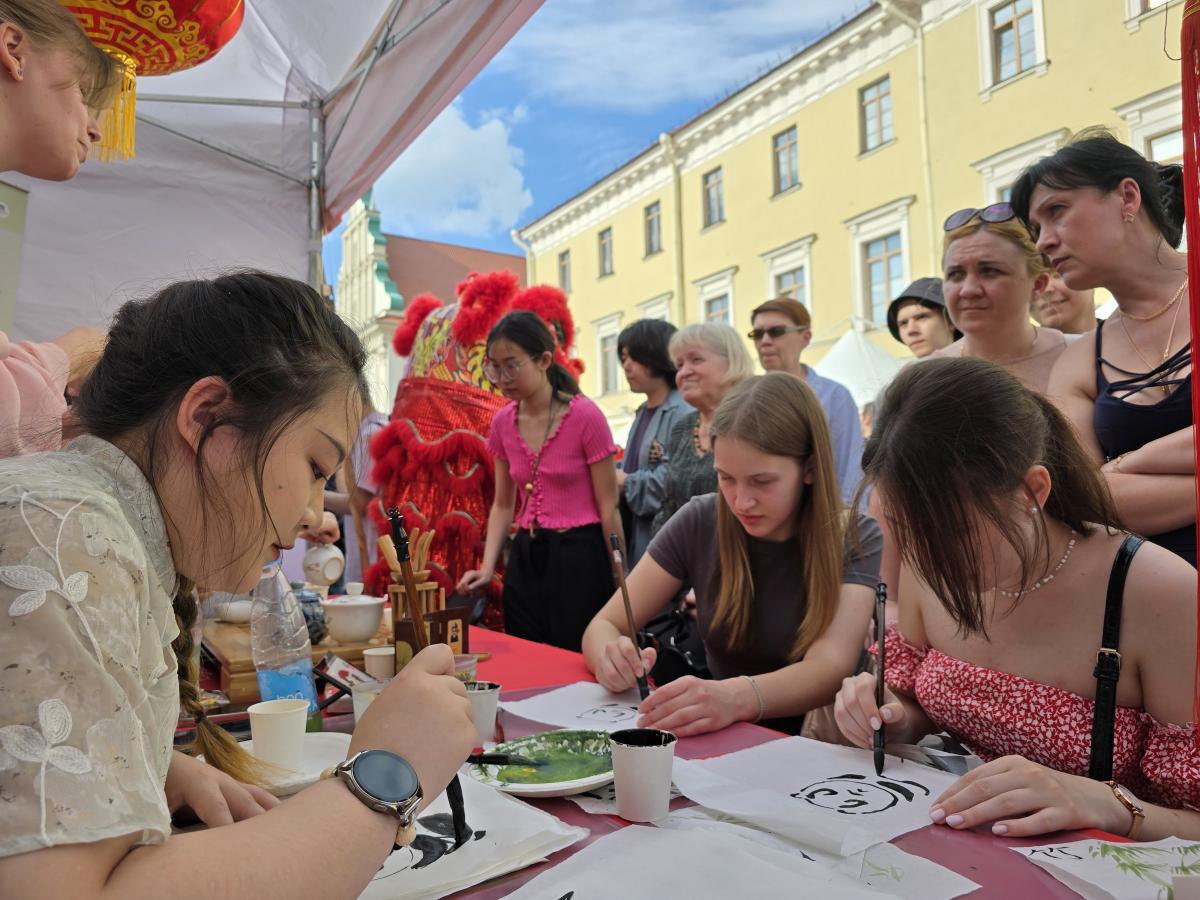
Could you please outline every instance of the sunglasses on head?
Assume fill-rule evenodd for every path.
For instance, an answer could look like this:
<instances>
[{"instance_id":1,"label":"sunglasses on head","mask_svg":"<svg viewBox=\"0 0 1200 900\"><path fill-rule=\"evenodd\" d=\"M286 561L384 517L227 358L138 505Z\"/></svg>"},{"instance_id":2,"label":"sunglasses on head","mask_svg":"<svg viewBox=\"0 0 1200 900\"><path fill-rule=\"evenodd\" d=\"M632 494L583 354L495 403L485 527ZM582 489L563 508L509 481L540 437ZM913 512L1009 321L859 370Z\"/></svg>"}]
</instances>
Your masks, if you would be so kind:
<instances>
[{"instance_id":1,"label":"sunglasses on head","mask_svg":"<svg viewBox=\"0 0 1200 900\"><path fill-rule=\"evenodd\" d=\"M1016 218L1016 214L1010 202L997 202L981 209L975 208L965 208L957 211L948 216L943 225L944 231L949 232L968 224L971 220L977 217L984 223L1002 223Z\"/></svg>"},{"instance_id":2,"label":"sunglasses on head","mask_svg":"<svg viewBox=\"0 0 1200 900\"><path fill-rule=\"evenodd\" d=\"M765 329L759 328L752 329L747 335L754 342L760 342L765 336L769 336L773 340L777 340L781 338L786 334L790 332L798 332L808 330L801 326L787 326L777 325Z\"/></svg>"}]
</instances>

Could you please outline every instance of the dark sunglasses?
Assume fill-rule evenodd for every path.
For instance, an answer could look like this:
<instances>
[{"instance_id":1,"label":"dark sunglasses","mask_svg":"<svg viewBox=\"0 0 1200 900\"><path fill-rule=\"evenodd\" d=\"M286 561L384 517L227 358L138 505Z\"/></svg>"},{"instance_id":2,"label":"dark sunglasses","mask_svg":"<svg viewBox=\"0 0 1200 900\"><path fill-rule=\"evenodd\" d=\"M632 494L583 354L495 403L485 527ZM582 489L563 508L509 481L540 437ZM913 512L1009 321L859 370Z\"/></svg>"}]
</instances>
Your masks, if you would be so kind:
<instances>
[{"instance_id":1,"label":"dark sunglasses","mask_svg":"<svg viewBox=\"0 0 1200 900\"><path fill-rule=\"evenodd\" d=\"M769 336L773 340L777 340L783 337L786 333L793 332L798 332L808 330L801 326L786 326L778 325L763 329L753 329L746 334L750 339L756 343L761 341L765 336Z\"/></svg>"},{"instance_id":2,"label":"dark sunglasses","mask_svg":"<svg viewBox=\"0 0 1200 900\"><path fill-rule=\"evenodd\" d=\"M945 221L943 227L946 232L952 231L965 225L977 217L984 223L1002 223L1016 218L1016 214L1010 202L997 202L981 209L973 208L965 208L952 213Z\"/></svg>"}]
</instances>

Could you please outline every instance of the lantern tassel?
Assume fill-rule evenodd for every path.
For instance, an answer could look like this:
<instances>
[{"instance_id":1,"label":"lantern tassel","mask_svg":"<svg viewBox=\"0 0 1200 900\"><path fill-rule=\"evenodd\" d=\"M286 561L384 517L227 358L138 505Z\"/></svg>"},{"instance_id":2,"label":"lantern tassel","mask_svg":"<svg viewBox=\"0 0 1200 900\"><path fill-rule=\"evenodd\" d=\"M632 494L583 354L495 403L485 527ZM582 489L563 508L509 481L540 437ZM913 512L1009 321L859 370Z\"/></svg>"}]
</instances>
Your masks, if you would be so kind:
<instances>
[{"instance_id":1,"label":"lantern tassel","mask_svg":"<svg viewBox=\"0 0 1200 900\"><path fill-rule=\"evenodd\" d=\"M102 136L97 152L98 158L103 161L119 159L132 159L134 155L136 120L136 62L133 57L118 50L103 48L121 65L123 72L112 106L104 112L101 130Z\"/></svg>"}]
</instances>

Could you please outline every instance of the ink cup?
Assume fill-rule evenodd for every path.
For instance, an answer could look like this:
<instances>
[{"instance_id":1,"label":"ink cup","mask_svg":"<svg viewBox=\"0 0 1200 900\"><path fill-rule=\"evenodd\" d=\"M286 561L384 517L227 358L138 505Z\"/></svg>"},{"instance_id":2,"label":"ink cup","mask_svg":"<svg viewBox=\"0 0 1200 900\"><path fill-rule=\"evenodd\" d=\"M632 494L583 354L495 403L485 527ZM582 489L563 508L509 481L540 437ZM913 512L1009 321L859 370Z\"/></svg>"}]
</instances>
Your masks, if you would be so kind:
<instances>
[{"instance_id":1,"label":"ink cup","mask_svg":"<svg viewBox=\"0 0 1200 900\"><path fill-rule=\"evenodd\" d=\"M613 732L609 737L615 780L617 811L622 818L632 822L652 822L664 818L668 812L676 736L668 732L655 729L637 728Z\"/></svg>"},{"instance_id":2,"label":"ink cup","mask_svg":"<svg viewBox=\"0 0 1200 900\"><path fill-rule=\"evenodd\" d=\"M499 694L502 686L496 682L478 681L471 681L464 684L473 708L474 721L481 747L494 740Z\"/></svg>"}]
</instances>

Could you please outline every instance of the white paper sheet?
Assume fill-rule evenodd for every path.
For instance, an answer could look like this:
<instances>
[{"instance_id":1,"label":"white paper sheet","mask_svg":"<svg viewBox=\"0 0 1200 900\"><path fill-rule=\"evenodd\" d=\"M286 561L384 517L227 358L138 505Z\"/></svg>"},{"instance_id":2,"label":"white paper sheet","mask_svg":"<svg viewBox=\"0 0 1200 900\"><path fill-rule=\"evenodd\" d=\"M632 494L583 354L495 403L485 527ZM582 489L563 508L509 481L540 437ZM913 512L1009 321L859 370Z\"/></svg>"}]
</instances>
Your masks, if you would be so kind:
<instances>
[{"instance_id":1,"label":"white paper sheet","mask_svg":"<svg viewBox=\"0 0 1200 900\"><path fill-rule=\"evenodd\" d=\"M846 857L931 823L928 813L932 801L956 780L953 776L888 755L883 776L875 776L871 752L794 737L770 742L705 761L675 760L673 782L689 799L767 829L799 843L827 853Z\"/></svg>"},{"instance_id":2,"label":"white paper sheet","mask_svg":"<svg viewBox=\"0 0 1200 900\"><path fill-rule=\"evenodd\" d=\"M588 833L585 829L569 826L553 816L464 776L462 782L467 820L474 832L474 839L454 851L448 804L443 793L418 818L418 839L412 846L393 851L361 896L359 900L401 900L420 897L439 897L529 865L586 837Z\"/></svg>"},{"instance_id":3,"label":"white paper sheet","mask_svg":"<svg viewBox=\"0 0 1200 900\"><path fill-rule=\"evenodd\" d=\"M822 900L875 900L895 896L847 881L834 885L824 871L811 869L811 864L768 847L740 841L735 845L717 833L701 830L673 830L631 825L601 838L542 874L508 896L514 900L588 900L686 898L735 897L739 900L777 900L782 897L818 897Z\"/></svg>"},{"instance_id":4,"label":"white paper sheet","mask_svg":"<svg viewBox=\"0 0 1200 900\"><path fill-rule=\"evenodd\" d=\"M516 701L501 701L501 708L527 719L564 728L613 731L636 727L640 698L636 688L619 695L611 693L597 683L577 682L524 700Z\"/></svg>"},{"instance_id":5,"label":"white paper sheet","mask_svg":"<svg viewBox=\"0 0 1200 900\"><path fill-rule=\"evenodd\" d=\"M1169 897L1173 875L1200 875L1200 843L1171 838L1155 842L1141 843L1117 843L1095 840L1062 843L1011 849L1048 872L1057 879L1089 900L1159 900Z\"/></svg>"},{"instance_id":6,"label":"white paper sheet","mask_svg":"<svg viewBox=\"0 0 1200 900\"><path fill-rule=\"evenodd\" d=\"M673 812L665 819L657 823L658 827L681 830L708 830L722 834L731 841L747 841L771 848L807 862L811 868L809 878L827 877L834 885L855 882L911 900L951 900L976 890L979 885L948 869L922 857L909 854L888 843L879 844L845 858L796 843L714 810L703 807L688 807Z\"/></svg>"}]
</instances>

